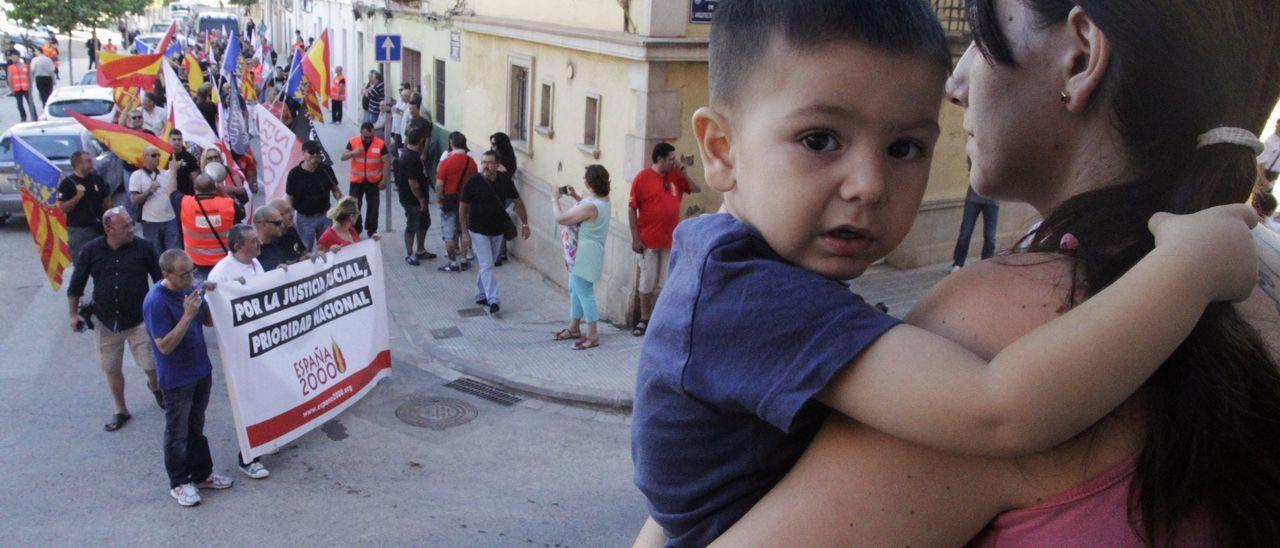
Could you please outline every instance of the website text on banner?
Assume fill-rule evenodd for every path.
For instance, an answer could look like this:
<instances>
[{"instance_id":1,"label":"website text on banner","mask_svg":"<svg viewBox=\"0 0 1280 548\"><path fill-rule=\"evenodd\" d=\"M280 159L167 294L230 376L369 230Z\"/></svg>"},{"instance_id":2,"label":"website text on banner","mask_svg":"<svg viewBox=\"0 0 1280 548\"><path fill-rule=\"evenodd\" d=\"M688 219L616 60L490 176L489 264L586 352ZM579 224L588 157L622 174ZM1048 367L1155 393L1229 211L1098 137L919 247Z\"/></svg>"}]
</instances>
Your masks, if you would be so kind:
<instances>
[{"instance_id":1,"label":"website text on banner","mask_svg":"<svg viewBox=\"0 0 1280 548\"><path fill-rule=\"evenodd\" d=\"M339 414L369 392L379 379L391 373L384 277L380 247L371 239L326 255L324 261L306 261L249 278L244 285L236 281L220 284L206 295L218 336L222 362L241 450L248 459L272 452Z\"/></svg>"}]
</instances>

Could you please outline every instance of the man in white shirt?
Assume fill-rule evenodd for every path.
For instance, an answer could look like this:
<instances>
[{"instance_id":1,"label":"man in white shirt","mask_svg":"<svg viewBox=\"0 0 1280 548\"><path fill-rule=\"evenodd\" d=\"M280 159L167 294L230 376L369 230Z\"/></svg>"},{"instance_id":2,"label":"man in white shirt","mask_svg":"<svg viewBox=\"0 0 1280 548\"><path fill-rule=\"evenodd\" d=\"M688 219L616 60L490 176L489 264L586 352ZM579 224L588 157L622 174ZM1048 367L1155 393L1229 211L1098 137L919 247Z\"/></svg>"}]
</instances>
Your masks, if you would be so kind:
<instances>
[{"instance_id":1,"label":"man in white shirt","mask_svg":"<svg viewBox=\"0 0 1280 548\"><path fill-rule=\"evenodd\" d=\"M399 92L399 98L393 105L391 109L391 130L395 143L397 149L403 145L404 125L405 116L408 112L409 108L409 103L412 93L412 87L407 83L402 83Z\"/></svg>"},{"instance_id":2,"label":"man in white shirt","mask_svg":"<svg viewBox=\"0 0 1280 548\"><path fill-rule=\"evenodd\" d=\"M238 224L231 228L227 236L228 254L216 264L210 272L204 286L205 291L215 291L218 284L230 283L234 281L242 283L248 278L265 272L257 258L261 249L261 242L254 227L246 224ZM239 465L242 472L249 477L255 479L263 479L269 476L269 472L256 458L249 463L245 463L242 453L239 457Z\"/></svg>"},{"instance_id":3,"label":"man in white shirt","mask_svg":"<svg viewBox=\"0 0 1280 548\"><path fill-rule=\"evenodd\" d=\"M182 247L180 227L170 199L170 194L175 188L175 165L171 163L169 172L159 171L160 150L153 146L143 148L143 160L141 168L134 171L130 177L128 188L132 204L139 208L144 238L153 244L158 255L169 249L178 249Z\"/></svg>"},{"instance_id":4,"label":"man in white shirt","mask_svg":"<svg viewBox=\"0 0 1280 548\"><path fill-rule=\"evenodd\" d=\"M54 61L49 57L40 49L36 49L36 55L30 62L30 68L29 72L39 93L41 101L42 107L47 103L47 99L51 95L55 81L56 67Z\"/></svg>"},{"instance_id":5,"label":"man in white shirt","mask_svg":"<svg viewBox=\"0 0 1280 548\"><path fill-rule=\"evenodd\" d=\"M146 93L142 101L142 106L143 122L142 128L150 132L154 135L159 136L163 134L168 117L166 110L158 107L159 98L153 93Z\"/></svg>"}]
</instances>

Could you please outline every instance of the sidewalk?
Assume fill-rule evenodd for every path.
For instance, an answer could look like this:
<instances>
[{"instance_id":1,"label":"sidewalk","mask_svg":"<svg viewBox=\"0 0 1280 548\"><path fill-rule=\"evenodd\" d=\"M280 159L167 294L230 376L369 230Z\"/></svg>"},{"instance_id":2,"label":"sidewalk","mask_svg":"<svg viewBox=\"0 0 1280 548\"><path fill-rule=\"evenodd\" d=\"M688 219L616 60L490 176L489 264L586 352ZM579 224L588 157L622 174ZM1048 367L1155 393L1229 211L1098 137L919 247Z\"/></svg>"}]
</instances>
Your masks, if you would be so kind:
<instances>
[{"instance_id":1,"label":"sidewalk","mask_svg":"<svg viewBox=\"0 0 1280 548\"><path fill-rule=\"evenodd\" d=\"M569 305L566 291L516 260L496 269L502 308L496 318L474 303L476 267L461 273L442 273L435 269L444 264L438 210L432 209L432 226L427 237L427 249L443 257L422 263L418 268L403 262L403 212L394 198L389 205L384 195L382 215L391 215L394 230L382 236L391 328L402 333L416 355L489 383L551 400L625 410L631 407L642 338L631 336L630 331L600 322L600 347L583 351L571 350L572 341L551 341L553 333L567 326ZM875 266L852 285L869 303L885 302L892 314L901 318L929 288L949 272L949 263L913 270L900 270L886 266ZM316 127L328 151L335 157L356 130L348 126L321 125ZM334 162L339 180L345 181L348 171L347 162Z\"/></svg>"}]
</instances>

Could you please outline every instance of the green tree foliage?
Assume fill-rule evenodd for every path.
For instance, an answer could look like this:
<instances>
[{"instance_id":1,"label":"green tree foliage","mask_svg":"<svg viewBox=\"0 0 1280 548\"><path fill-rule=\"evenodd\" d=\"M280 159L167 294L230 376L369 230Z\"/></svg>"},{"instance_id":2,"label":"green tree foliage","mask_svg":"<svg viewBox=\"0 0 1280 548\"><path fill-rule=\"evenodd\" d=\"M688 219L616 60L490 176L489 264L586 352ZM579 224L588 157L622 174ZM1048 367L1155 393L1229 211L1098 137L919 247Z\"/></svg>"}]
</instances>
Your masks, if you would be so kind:
<instances>
[{"instance_id":1,"label":"green tree foliage","mask_svg":"<svg viewBox=\"0 0 1280 548\"><path fill-rule=\"evenodd\" d=\"M111 21L128 14L140 14L149 4L149 0L9 0L11 7L6 13L13 20L27 23L38 21L56 29L62 33L67 33L76 28L88 28L104 26Z\"/></svg>"}]
</instances>

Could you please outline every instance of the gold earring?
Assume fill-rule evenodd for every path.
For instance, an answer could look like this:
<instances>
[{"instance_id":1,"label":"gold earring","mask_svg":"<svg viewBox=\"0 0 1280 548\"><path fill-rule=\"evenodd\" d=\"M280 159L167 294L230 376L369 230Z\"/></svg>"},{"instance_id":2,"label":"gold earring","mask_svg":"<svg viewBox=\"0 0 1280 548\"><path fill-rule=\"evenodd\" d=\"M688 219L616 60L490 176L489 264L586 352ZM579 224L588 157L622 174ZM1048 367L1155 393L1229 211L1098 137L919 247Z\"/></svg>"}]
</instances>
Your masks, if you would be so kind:
<instances>
[{"instance_id":1,"label":"gold earring","mask_svg":"<svg viewBox=\"0 0 1280 548\"><path fill-rule=\"evenodd\" d=\"M1060 101L1064 104L1068 103L1071 98L1071 94L1064 90L1060 92Z\"/></svg>"}]
</instances>

